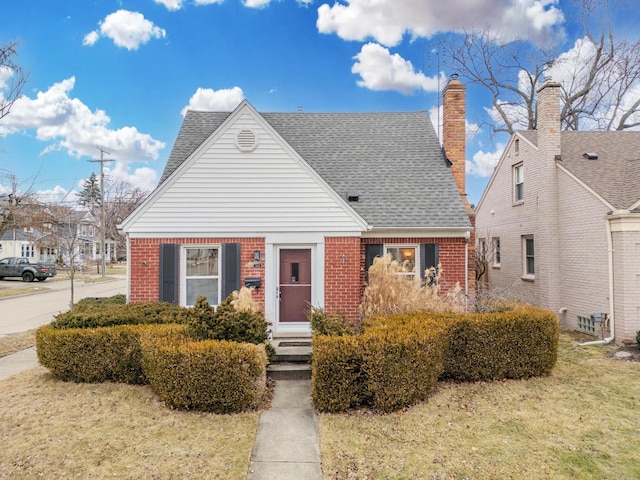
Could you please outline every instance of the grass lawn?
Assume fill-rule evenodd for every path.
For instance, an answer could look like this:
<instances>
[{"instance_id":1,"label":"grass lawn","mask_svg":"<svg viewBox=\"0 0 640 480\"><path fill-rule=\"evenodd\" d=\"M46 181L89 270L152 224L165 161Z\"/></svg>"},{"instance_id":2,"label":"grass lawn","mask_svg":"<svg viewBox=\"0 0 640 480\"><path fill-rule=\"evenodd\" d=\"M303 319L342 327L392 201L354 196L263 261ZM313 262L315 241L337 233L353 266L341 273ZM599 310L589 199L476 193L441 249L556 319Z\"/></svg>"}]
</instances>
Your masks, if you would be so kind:
<instances>
[{"instance_id":1,"label":"grass lawn","mask_svg":"<svg viewBox=\"0 0 640 480\"><path fill-rule=\"evenodd\" d=\"M326 479L425 479L442 480L481 479L640 479L640 364L606 358L607 349L600 347L580 347L568 334L562 334L558 363L551 376L529 380L463 384L439 383L434 393L427 402L394 414L376 416L364 410L349 414L320 414L322 467Z\"/></svg>"},{"instance_id":2,"label":"grass lawn","mask_svg":"<svg viewBox=\"0 0 640 480\"><path fill-rule=\"evenodd\" d=\"M148 387L117 384L74 384L54 380L42 366L0 383L0 478L25 479L43 478L50 479L70 478L95 479L109 478L134 479L245 479L247 473L259 417L257 412L234 415L221 415L175 411L165 408Z\"/></svg>"}]
</instances>

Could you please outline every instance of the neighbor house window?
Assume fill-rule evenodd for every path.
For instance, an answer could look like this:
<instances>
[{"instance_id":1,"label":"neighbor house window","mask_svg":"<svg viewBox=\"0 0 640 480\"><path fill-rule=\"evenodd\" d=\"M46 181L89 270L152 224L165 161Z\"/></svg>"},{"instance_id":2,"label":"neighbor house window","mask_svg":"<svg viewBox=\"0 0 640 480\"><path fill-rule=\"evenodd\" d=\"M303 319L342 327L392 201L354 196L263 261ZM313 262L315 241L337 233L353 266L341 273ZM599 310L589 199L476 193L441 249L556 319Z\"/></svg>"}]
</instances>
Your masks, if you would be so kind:
<instances>
[{"instance_id":1,"label":"neighbor house window","mask_svg":"<svg viewBox=\"0 0 640 480\"><path fill-rule=\"evenodd\" d=\"M397 261L400 266L400 273L412 276L416 271L416 265L418 265L418 246L385 246L385 254L390 254L393 260Z\"/></svg>"},{"instance_id":2,"label":"neighbor house window","mask_svg":"<svg viewBox=\"0 0 640 480\"><path fill-rule=\"evenodd\" d=\"M523 194L524 174L523 163L513 166L514 191L514 202L518 203L523 201Z\"/></svg>"},{"instance_id":3,"label":"neighbor house window","mask_svg":"<svg viewBox=\"0 0 640 480\"><path fill-rule=\"evenodd\" d=\"M22 257L26 257L33 258L34 256L34 246L32 245L24 245L24 243L21 247L21 255Z\"/></svg>"},{"instance_id":4,"label":"neighbor house window","mask_svg":"<svg viewBox=\"0 0 640 480\"><path fill-rule=\"evenodd\" d=\"M220 249L217 247L184 247L184 286L186 294L186 306L194 306L199 296L204 296L211 306L219 305L220 289L219 260L219 255Z\"/></svg>"},{"instance_id":5,"label":"neighbor house window","mask_svg":"<svg viewBox=\"0 0 640 480\"><path fill-rule=\"evenodd\" d=\"M535 259L534 244L534 240L533 236L523 236L524 268L524 276L529 278L533 278L535 274Z\"/></svg>"},{"instance_id":6,"label":"neighbor house window","mask_svg":"<svg viewBox=\"0 0 640 480\"><path fill-rule=\"evenodd\" d=\"M492 238L493 262L492 265L495 267L499 267L501 262L500 242L500 238L498 237L497 237Z\"/></svg>"}]
</instances>

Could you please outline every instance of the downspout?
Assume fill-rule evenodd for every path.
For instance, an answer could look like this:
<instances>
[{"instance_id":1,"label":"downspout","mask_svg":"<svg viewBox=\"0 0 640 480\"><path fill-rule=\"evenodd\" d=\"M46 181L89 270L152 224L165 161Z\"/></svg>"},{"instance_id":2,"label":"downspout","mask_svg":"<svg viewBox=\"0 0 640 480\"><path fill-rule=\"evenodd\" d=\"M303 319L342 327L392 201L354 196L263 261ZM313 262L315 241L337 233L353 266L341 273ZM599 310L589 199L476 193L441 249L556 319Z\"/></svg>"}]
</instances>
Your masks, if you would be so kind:
<instances>
[{"instance_id":1,"label":"downspout","mask_svg":"<svg viewBox=\"0 0 640 480\"><path fill-rule=\"evenodd\" d=\"M609 322L610 336L602 340L590 341L579 344L583 346L590 345L605 345L611 343L615 337L615 324L614 301L614 287L613 283L614 279L613 270L613 246L610 219L605 219L607 236L608 258L609 295L609 312L610 310Z\"/></svg>"},{"instance_id":2,"label":"downspout","mask_svg":"<svg viewBox=\"0 0 640 480\"><path fill-rule=\"evenodd\" d=\"M465 250L465 311L468 311L469 295L469 249L470 231L467 231L466 235Z\"/></svg>"}]
</instances>

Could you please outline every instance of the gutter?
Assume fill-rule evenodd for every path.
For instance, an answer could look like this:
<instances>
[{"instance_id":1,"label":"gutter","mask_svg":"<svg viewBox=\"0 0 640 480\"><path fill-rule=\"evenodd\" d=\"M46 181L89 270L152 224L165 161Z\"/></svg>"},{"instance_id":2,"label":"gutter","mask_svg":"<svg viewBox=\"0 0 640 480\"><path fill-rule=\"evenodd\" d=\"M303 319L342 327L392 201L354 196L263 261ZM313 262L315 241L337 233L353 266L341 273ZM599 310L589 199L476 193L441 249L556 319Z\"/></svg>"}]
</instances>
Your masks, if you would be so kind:
<instances>
[{"instance_id":1,"label":"gutter","mask_svg":"<svg viewBox=\"0 0 640 480\"><path fill-rule=\"evenodd\" d=\"M612 236L610 218L605 218L607 236L608 256L609 298L609 309L610 313L609 322L610 336L602 340L591 341L578 344L582 346L593 345L606 345L612 342L615 337L615 324L614 301L614 289L613 282L614 278L613 271L613 253Z\"/></svg>"}]
</instances>

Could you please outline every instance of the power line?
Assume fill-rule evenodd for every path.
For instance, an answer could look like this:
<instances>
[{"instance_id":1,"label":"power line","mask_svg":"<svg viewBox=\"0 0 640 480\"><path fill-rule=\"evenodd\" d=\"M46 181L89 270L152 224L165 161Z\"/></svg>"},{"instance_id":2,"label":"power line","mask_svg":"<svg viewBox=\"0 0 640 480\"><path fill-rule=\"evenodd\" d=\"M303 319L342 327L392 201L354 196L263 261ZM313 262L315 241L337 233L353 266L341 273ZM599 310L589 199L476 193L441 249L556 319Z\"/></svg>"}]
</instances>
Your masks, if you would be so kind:
<instances>
[{"instance_id":1,"label":"power line","mask_svg":"<svg viewBox=\"0 0 640 480\"><path fill-rule=\"evenodd\" d=\"M110 155L110 153L98 146L97 148L100 152L100 159L95 159L89 160L89 162L96 163L100 163L100 201L101 213L100 217L101 225L101 245L100 249L102 260L102 278L106 277L106 266L105 245L106 241L105 234L105 220L104 197L104 163L114 161L114 159L104 159L104 154Z\"/></svg>"}]
</instances>

